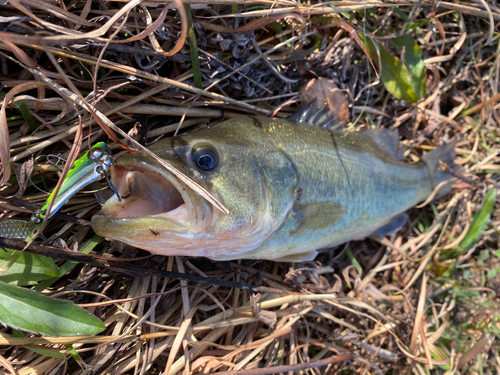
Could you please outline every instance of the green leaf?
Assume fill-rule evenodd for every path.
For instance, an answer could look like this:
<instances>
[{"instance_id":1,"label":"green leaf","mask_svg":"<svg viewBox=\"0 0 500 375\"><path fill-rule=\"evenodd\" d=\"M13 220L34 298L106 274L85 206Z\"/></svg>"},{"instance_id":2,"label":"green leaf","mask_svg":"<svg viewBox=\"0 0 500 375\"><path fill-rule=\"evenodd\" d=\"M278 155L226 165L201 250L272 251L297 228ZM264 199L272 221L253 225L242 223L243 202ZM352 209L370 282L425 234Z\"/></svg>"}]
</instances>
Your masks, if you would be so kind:
<instances>
[{"instance_id":1,"label":"green leaf","mask_svg":"<svg viewBox=\"0 0 500 375\"><path fill-rule=\"evenodd\" d=\"M17 101L13 103L13 104L18 107L23 117L31 131L35 131L38 127L38 125L33 117L30 112L29 109L25 103L20 101Z\"/></svg>"},{"instance_id":2,"label":"green leaf","mask_svg":"<svg viewBox=\"0 0 500 375\"><path fill-rule=\"evenodd\" d=\"M455 269L457 265L457 261L454 261L449 265L447 270L443 272L442 276L447 279L450 279L452 276Z\"/></svg>"},{"instance_id":3,"label":"green leaf","mask_svg":"<svg viewBox=\"0 0 500 375\"><path fill-rule=\"evenodd\" d=\"M467 281L471 278L472 274L472 272L471 271L466 269L466 270L463 271L463 279Z\"/></svg>"},{"instance_id":4,"label":"green leaf","mask_svg":"<svg viewBox=\"0 0 500 375\"><path fill-rule=\"evenodd\" d=\"M485 261L489 258L489 250L482 250L477 260L477 265L479 266L483 266Z\"/></svg>"},{"instance_id":5,"label":"green leaf","mask_svg":"<svg viewBox=\"0 0 500 375\"><path fill-rule=\"evenodd\" d=\"M44 279L55 277L59 275L59 270L52 258L41 255L24 252L9 249L3 250L0 250L0 261L5 261L9 266L5 268L5 272L0 272L0 281L2 281L14 285L33 285Z\"/></svg>"},{"instance_id":6,"label":"green leaf","mask_svg":"<svg viewBox=\"0 0 500 375\"><path fill-rule=\"evenodd\" d=\"M362 276L363 270L360 264L352 253L352 252L348 246L346 249L346 253L351 262L355 267L358 272L360 278Z\"/></svg>"},{"instance_id":7,"label":"green leaf","mask_svg":"<svg viewBox=\"0 0 500 375\"><path fill-rule=\"evenodd\" d=\"M27 122L28 126L31 131L37 130L38 126L36 122L30 112L27 106L24 102L20 101L17 101L13 103L20 111L22 115L22 118ZM4 98L7 94L2 91L0 91L0 98ZM11 121L12 118L9 118L8 121Z\"/></svg>"},{"instance_id":8,"label":"green leaf","mask_svg":"<svg viewBox=\"0 0 500 375\"><path fill-rule=\"evenodd\" d=\"M202 89L202 84L201 73L198 54L196 36L192 20L192 14L190 4L184 4L185 9L188 23L188 40L190 48L191 60L192 60L193 76L195 87Z\"/></svg>"},{"instance_id":9,"label":"green leaf","mask_svg":"<svg viewBox=\"0 0 500 375\"><path fill-rule=\"evenodd\" d=\"M422 59L421 51L418 45L410 35L405 34L397 38L393 38L391 41L401 55L404 49L404 63L408 69L410 74L410 85L416 93L419 99L425 97L426 93L426 70L424 61Z\"/></svg>"},{"instance_id":10,"label":"green leaf","mask_svg":"<svg viewBox=\"0 0 500 375\"><path fill-rule=\"evenodd\" d=\"M105 326L98 318L81 308L68 301L55 299L41 295L34 291L10 285L0 281L0 322L13 328L45 335L54 336L62 336L85 335L95 334L104 330Z\"/></svg>"},{"instance_id":11,"label":"green leaf","mask_svg":"<svg viewBox=\"0 0 500 375\"><path fill-rule=\"evenodd\" d=\"M444 350L436 346L434 346L432 350L430 350L431 357L434 359L439 361L444 359L448 360L446 365L442 365L438 366L442 369L447 370L451 369L450 364L450 358Z\"/></svg>"},{"instance_id":12,"label":"green leaf","mask_svg":"<svg viewBox=\"0 0 500 375\"><path fill-rule=\"evenodd\" d=\"M481 293L480 291L463 289L460 287L455 287L453 288L454 292L454 295L459 298L462 297L471 297L479 295Z\"/></svg>"},{"instance_id":13,"label":"green leaf","mask_svg":"<svg viewBox=\"0 0 500 375\"><path fill-rule=\"evenodd\" d=\"M26 347L38 354L50 357L55 358L66 360L66 356L55 349L49 349L38 347L36 347L32 345L25 345L25 348ZM17 330L13 328L13 336L16 337L21 338L25 337L22 331Z\"/></svg>"},{"instance_id":14,"label":"green leaf","mask_svg":"<svg viewBox=\"0 0 500 375\"><path fill-rule=\"evenodd\" d=\"M44 280L33 289L37 291L41 292L50 286L55 282L61 277L70 272L75 266L79 264L78 262L68 261L62 265L59 269L59 275L56 277ZM103 237L97 235L93 235L95 236L87 242L78 252L84 254L89 254L94 248L98 244L102 241Z\"/></svg>"},{"instance_id":15,"label":"green leaf","mask_svg":"<svg viewBox=\"0 0 500 375\"><path fill-rule=\"evenodd\" d=\"M37 347L30 345L24 345L27 347L32 351L38 354L49 357L54 358L65 360L66 360L66 356L62 353L53 350Z\"/></svg>"},{"instance_id":16,"label":"green leaf","mask_svg":"<svg viewBox=\"0 0 500 375\"><path fill-rule=\"evenodd\" d=\"M65 344L65 346L68 351L76 362L77 362L83 369L85 365L83 360L79 354L75 349L73 345L69 344Z\"/></svg>"},{"instance_id":17,"label":"green leaf","mask_svg":"<svg viewBox=\"0 0 500 375\"><path fill-rule=\"evenodd\" d=\"M390 9L397 14L406 22L410 22L412 21L408 15L397 7L391 7Z\"/></svg>"},{"instance_id":18,"label":"green leaf","mask_svg":"<svg viewBox=\"0 0 500 375\"><path fill-rule=\"evenodd\" d=\"M420 97L411 85L411 75L408 69L401 61L398 57L392 56L388 50L378 42L376 44L370 39L360 35L367 50L370 56L377 66L378 68L381 80L388 92L390 92L395 98L404 100L410 102L417 102Z\"/></svg>"},{"instance_id":19,"label":"green leaf","mask_svg":"<svg viewBox=\"0 0 500 375\"><path fill-rule=\"evenodd\" d=\"M494 278L497 274L497 270L493 269L494 270L489 270L487 273L487 278L492 279L490 278Z\"/></svg>"},{"instance_id":20,"label":"green leaf","mask_svg":"<svg viewBox=\"0 0 500 375\"><path fill-rule=\"evenodd\" d=\"M485 231L491 220L491 212L496 202L497 197L497 193L496 189L492 189L488 191L483 201L481 209L474 214L472 223L470 228L466 236L461 242L459 246L461 250L459 251L459 255L465 253L472 248L473 245L481 238Z\"/></svg>"}]
</instances>

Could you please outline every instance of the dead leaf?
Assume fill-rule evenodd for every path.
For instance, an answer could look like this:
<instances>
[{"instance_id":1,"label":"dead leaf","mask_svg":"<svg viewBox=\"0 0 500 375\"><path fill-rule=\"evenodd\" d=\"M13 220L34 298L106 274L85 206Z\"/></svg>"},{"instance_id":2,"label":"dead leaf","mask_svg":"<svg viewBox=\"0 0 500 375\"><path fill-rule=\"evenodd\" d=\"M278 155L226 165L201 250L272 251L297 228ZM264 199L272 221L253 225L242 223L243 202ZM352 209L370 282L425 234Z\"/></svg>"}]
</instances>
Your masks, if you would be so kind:
<instances>
[{"instance_id":1,"label":"dead leaf","mask_svg":"<svg viewBox=\"0 0 500 375\"><path fill-rule=\"evenodd\" d=\"M15 195L16 198L20 198L22 197L27 186L27 184L33 172L34 166L34 162L32 157L25 162L21 165L17 164L13 164L19 187L19 189Z\"/></svg>"},{"instance_id":2,"label":"dead leaf","mask_svg":"<svg viewBox=\"0 0 500 375\"><path fill-rule=\"evenodd\" d=\"M329 108L329 109L338 122L345 125L349 122L350 114L348 97L346 93L340 90L332 80L324 78L311 79L307 84L302 86L300 92L301 103L303 107L316 99L319 106L326 102Z\"/></svg>"},{"instance_id":3,"label":"dead leaf","mask_svg":"<svg viewBox=\"0 0 500 375\"><path fill-rule=\"evenodd\" d=\"M6 95L0 107L0 164L2 168L2 177L0 181L0 186L5 184L10 177L11 172L10 159L10 150L9 131L6 113L6 108L13 100L16 95L24 91L30 90L45 85L43 82L26 82L13 87Z\"/></svg>"},{"instance_id":4,"label":"dead leaf","mask_svg":"<svg viewBox=\"0 0 500 375\"><path fill-rule=\"evenodd\" d=\"M195 306L190 309L186 315L180 326L169 353L167 362L164 373L169 374L177 354L186 335L186 332L190 325L191 321L197 310L199 306Z\"/></svg>"},{"instance_id":5,"label":"dead leaf","mask_svg":"<svg viewBox=\"0 0 500 375\"><path fill-rule=\"evenodd\" d=\"M331 20L331 24L342 28L346 31L348 32L365 54L370 63L373 68L377 78L380 78L376 68L365 47L358 34L354 28L350 25L341 19L339 18L332 18Z\"/></svg>"},{"instance_id":6,"label":"dead leaf","mask_svg":"<svg viewBox=\"0 0 500 375\"><path fill-rule=\"evenodd\" d=\"M192 367L192 372L199 373L207 374L211 374L215 373L217 369L223 366L235 367L235 365L231 362L218 357L210 356L204 356L197 359L193 362Z\"/></svg>"},{"instance_id":7,"label":"dead leaf","mask_svg":"<svg viewBox=\"0 0 500 375\"><path fill-rule=\"evenodd\" d=\"M200 19L196 19L196 22L200 24L203 27L215 32L224 33L239 33L248 31L252 31L261 29L270 24L281 19L287 19L288 24L291 24L290 19L297 20L304 28L307 23L305 19L297 14L291 13L287 13L283 14L267 15L266 16L249 21L248 23L239 27L235 29L230 28L222 25L218 25L212 22Z\"/></svg>"},{"instance_id":8,"label":"dead leaf","mask_svg":"<svg viewBox=\"0 0 500 375\"><path fill-rule=\"evenodd\" d=\"M180 51L184 45L187 37L188 31L188 21L185 7L182 0L173 0L174 3L178 11L181 22L181 33L179 38L174 46L171 51L165 52L156 39L153 32L156 28L161 22L156 21L154 24L148 11L146 14L147 18L148 29L153 28L149 34L149 38L152 45L156 52L168 57L174 55ZM162 14L164 18L168 9L168 5L166 5L164 11Z\"/></svg>"},{"instance_id":9,"label":"dead leaf","mask_svg":"<svg viewBox=\"0 0 500 375\"><path fill-rule=\"evenodd\" d=\"M142 134L141 128L142 128L141 124L138 122L136 122L133 127L129 130L127 134L132 138L135 138L137 135Z\"/></svg>"},{"instance_id":10,"label":"dead leaf","mask_svg":"<svg viewBox=\"0 0 500 375\"><path fill-rule=\"evenodd\" d=\"M253 294L250 298L251 305L253 314L263 323L267 325L272 328L274 328L277 322L277 315L276 313L271 311L261 310L257 303L261 296L260 294Z\"/></svg>"}]
</instances>

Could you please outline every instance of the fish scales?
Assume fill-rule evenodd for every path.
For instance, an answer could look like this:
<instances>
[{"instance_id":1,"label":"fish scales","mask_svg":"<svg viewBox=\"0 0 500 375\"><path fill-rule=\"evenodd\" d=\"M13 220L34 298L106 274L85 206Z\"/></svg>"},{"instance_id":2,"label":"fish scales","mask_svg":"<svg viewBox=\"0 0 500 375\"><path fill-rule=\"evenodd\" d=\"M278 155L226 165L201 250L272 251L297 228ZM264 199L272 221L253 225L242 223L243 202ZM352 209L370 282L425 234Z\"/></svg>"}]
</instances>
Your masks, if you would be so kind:
<instances>
[{"instance_id":1,"label":"fish scales","mask_svg":"<svg viewBox=\"0 0 500 375\"><path fill-rule=\"evenodd\" d=\"M274 119L263 117L241 117L226 121L214 127L201 129L188 134L163 140L150 147L156 154L204 187L231 211L230 216L220 212L146 155L138 152L118 159L113 166L110 178L122 196L122 200L112 197L92 220L96 233L148 250L154 254L202 256L217 260L248 259L267 259L289 261L313 259L318 250L367 236L389 224L402 213L428 197L436 185L452 176L436 169L442 159L453 169L454 145L445 145L427 155L415 165L400 161L390 152L396 145L381 145L372 132L342 132L288 119ZM385 138L397 141L393 133L384 133Z\"/></svg>"},{"instance_id":2,"label":"fish scales","mask_svg":"<svg viewBox=\"0 0 500 375\"><path fill-rule=\"evenodd\" d=\"M395 215L405 211L426 198L433 189L425 164L421 162L414 165L396 160L371 139L358 133L337 132L326 129L300 126L286 120L273 120L265 118L261 121L264 130L294 162L302 191L300 199L300 205L334 202L346 208L345 213L339 221L333 223L329 217L325 216L325 228L317 231L293 233L297 223L293 220L278 230L266 244L266 255L276 254L270 257L275 259L286 258L279 254L303 254L311 252L311 248L322 248L339 244L355 238L362 238L374 232L377 228L386 224ZM254 250L252 255L257 256L264 248ZM313 258L314 252L306 257Z\"/></svg>"}]
</instances>

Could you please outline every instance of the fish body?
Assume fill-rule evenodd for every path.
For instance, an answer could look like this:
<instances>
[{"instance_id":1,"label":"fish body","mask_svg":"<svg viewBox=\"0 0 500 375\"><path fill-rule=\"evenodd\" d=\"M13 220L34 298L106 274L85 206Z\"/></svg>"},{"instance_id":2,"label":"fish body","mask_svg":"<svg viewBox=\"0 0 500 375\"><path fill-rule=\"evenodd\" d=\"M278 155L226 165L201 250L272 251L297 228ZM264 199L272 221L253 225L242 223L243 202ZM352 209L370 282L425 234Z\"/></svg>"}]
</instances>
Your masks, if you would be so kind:
<instances>
[{"instance_id":1,"label":"fish body","mask_svg":"<svg viewBox=\"0 0 500 375\"><path fill-rule=\"evenodd\" d=\"M343 132L307 123L312 115L306 113L300 122L290 119L275 119L264 117L241 117L226 121L212 128L204 128L188 134L163 140L150 147L152 151L205 188L231 212L228 216L216 209L144 153L130 154L116 160L111 171L111 181L123 197L121 201L114 195L92 219L93 228L98 234L145 249L155 254L201 256L216 260L249 259L264 259L290 261L313 259L318 250L367 236L388 225L400 214L427 198L439 183L451 177L437 168L440 160L453 167L454 145L445 145L428 154L415 165L397 159L397 133L389 131Z\"/></svg>"}]
</instances>

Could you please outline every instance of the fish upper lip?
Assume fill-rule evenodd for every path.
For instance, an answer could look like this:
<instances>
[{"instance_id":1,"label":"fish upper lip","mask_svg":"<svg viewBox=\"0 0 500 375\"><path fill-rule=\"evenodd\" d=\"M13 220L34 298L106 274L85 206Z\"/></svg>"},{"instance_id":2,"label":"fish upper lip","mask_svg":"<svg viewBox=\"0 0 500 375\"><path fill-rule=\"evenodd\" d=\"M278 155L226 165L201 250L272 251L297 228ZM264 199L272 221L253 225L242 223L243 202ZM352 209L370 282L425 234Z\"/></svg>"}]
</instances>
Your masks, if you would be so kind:
<instances>
[{"instance_id":1,"label":"fish upper lip","mask_svg":"<svg viewBox=\"0 0 500 375\"><path fill-rule=\"evenodd\" d=\"M133 220L143 217L160 218L164 217L194 228L204 225L199 221L206 216L201 212L202 208L197 206L193 201L195 197L188 187L162 166L155 161L143 155L130 155L122 160L118 159L112 167L111 180L122 197L121 203L117 196L113 195L104 205L102 209L97 215L107 217L111 220ZM127 205L133 205L135 201L130 202L131 198L136 200L143 198L141 202L135 202L139 213L146 213L143 215L136 215L125 212ZM135 181L140 181L135 188L140 191L131 192L131 196L127 196L127 189L133 189ZM169 191L167 195L161 194L165 189ZM161 184L158 186L153 186L148 183L155 184ZM141 188L146 191L142 196ZM159 206L153 207L156 201ZM184 202L179 202L180 197ZM168 196L174 194L173 198ZM148 214L148 210L153 214ZM172 198L173 202L168 200ZM185 208L181 209L184 204Z\"/></svg>"}]
</instances>

